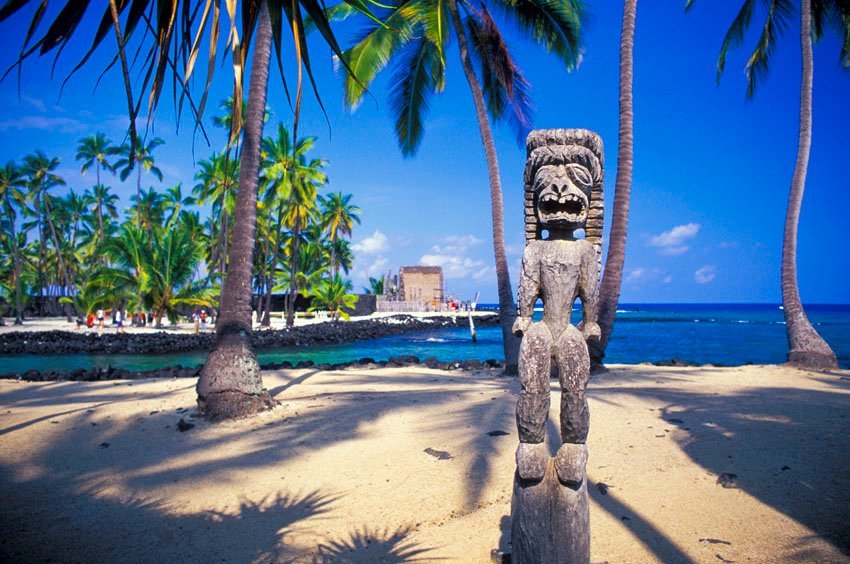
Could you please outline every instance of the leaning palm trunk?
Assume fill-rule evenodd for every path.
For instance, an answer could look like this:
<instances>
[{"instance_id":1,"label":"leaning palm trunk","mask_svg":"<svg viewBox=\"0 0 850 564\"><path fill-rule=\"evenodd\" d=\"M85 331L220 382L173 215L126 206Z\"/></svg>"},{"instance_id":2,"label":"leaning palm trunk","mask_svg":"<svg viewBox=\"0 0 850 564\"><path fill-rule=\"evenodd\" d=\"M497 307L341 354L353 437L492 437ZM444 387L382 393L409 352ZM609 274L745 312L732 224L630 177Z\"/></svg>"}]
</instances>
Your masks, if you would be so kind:
<instances>
[{"instance_id":1,"label":"leaning palm trunk","mask_svg":"<svg viewBox=\"0 0 850 564\"><path fill-rule=\"evenodd\" d=\"M598 342L588 341L592 367L602 363L607 345L613 329L621 287L626 245L633 163L633 102L632 95L634 38L637 0L626 0L624 4L620 50L619 105L619 138L617 172L608 251L599 292L598 321L601 331L601 338Z\"/></svg>"},{"instance_id":2,"label":"leaning palm trunk","mask_svg":"<svg viewBox=\"0 0 850 564\"><path fill-rule=\"evenodd\" d=\"M258 363L250 345L253 252L255 235L259 162L268 80L272 33L267 3L262 1L250 77L248 108L244 131L242 156L240 164L239 185L236 201L232 254L224 279L221 298L221 311L216 323L217 341L203 368L196 388L199 408L211 419L217 420L247 416L270 408L274 402L263 386Z\"/></svg>"},{"instance_id":3,"label":"leaning palm trunk","mask_svg":"<svg viewBox=\"0 0 850 564\"><path fill-rule=\"evenodd\" d=\"M448 5L453 26L457 36L461 60L465 75L470 87L475 107L477 119L487 162L491 196L491 204L493 239L501 324L503 336L505 359L505 373L516 375L520 340L511 331L516 317L516 313L504 243L503 209L502 194L496 151L481 89L470 60L467 41L455 0L449 0Z\"/></svg>"},{"instance_id":4,"label":"leaning palm trunk","mask_svg":"<svg viewBox=\"0 0 850 564\"><path fill-rule=\"evenodd\" d=\"M835 353L813 328L804 311L799 294L796 267L796 249L798 224L805 184L811 144L813 73L813 59L811 29L811 7L809 1L803 1L801 7L802 78L800 105L800 126L798 150L791 188L784 229L781 269L781 287L787 335L790 349L788 355L789 363L811 369L832 369L838 367Z\"/></svg>"}]
</instances>

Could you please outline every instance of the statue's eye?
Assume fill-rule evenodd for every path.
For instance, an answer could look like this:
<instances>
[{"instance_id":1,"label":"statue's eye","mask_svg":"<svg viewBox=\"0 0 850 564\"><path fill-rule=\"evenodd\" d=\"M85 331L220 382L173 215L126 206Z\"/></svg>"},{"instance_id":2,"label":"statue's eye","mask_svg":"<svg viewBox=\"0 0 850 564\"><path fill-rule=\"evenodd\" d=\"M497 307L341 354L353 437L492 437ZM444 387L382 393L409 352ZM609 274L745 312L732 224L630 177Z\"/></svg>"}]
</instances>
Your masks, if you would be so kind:
<instances>
[{"instance_id":1,"label":"statue's eye","mask_svg":"<svg viewBox=\"0 0 850 564\"><path fill-rule=\"evenodd\" d=\"M573 164L568 167L570 175L575 182L585 187L591 187L593 183L593 180L588 170L581 165Z\"/></svg>"}]
</instances>

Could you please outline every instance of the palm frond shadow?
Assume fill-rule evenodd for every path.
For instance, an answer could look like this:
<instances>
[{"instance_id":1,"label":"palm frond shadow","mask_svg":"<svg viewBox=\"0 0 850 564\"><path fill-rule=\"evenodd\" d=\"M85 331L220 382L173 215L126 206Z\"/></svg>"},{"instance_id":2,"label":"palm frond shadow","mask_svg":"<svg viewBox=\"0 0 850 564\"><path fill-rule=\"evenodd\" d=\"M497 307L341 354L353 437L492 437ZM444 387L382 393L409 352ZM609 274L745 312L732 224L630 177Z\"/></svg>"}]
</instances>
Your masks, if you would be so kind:
<instances>
[{"instance_id":1,"label":"palm frond shadow","mask_svg":"<svg viewBox=\"0 0 850 564\"><path fill-rule=\"evenodd\" d=\"M422 547L408 538L412 530L409 526L400 528L391 533L387 530L379 531L364 527L350 533L348 538L334 540L318 545L317 554L313 559L313 563L366 562L382 562L397 563L423 561L432 559L419 557L434 549Z\"/></svg>"}]
</instances>

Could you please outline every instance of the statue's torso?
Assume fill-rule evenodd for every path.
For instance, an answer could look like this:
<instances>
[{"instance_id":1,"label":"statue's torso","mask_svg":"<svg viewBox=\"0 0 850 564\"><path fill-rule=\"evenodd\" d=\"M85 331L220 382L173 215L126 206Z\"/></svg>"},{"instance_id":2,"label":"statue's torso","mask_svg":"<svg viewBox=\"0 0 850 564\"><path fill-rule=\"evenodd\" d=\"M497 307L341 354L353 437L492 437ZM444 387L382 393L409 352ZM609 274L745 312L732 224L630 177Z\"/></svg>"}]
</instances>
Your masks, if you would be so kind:
<instances>
[{"instance_id":1,"label":"statue's torso","mask_svg":"<svg viewBox=\"0 0 850 564\"><path fill-rule=\"evenodd\" d=\"M570 315L577 293L583 258L589 243L583 240L552 240L534 242L531 250L540 278L540 294L544 304L543 321L549 328L554 338L558 338L570 323Z\"/></svg>"}]
</instances>

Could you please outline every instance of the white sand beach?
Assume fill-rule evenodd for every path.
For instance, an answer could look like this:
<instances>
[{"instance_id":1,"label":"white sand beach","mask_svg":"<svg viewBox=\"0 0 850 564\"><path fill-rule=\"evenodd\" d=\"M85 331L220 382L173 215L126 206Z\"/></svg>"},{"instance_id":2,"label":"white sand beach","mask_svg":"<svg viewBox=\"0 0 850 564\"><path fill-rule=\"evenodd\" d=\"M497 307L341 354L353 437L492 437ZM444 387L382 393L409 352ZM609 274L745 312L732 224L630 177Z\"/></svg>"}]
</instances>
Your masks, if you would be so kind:
<instances>
[{"instance_id":1,"label":"white sand beach","mask_svg":"<svg viewBox=\"0 0 850 564\"><path fill-rule=\"evenodd\" d=\"M59 330L77 332L114 333L118 330L111 322L111 318L107 319L104 329L82 327L78 329L75 322L68 322L66 317L48 317L27 319L23 325L13 326L14 318L4 317L5 324L0 326L0 334L17 331L32 332ZM176 333L194 333L193 323L184 320L173 325L164 318L161 329L151 325L140 327L125 325L125 332L129 334L135 333L142 334L159 332ZM376 312L370 315L360 316L352 316L349 321L376 319L403 315L422 319L432 317L442 317L451 316L451 312ZM263 327L258 323L254 322L254 331L286 329L285 318L281 312L273 312L270 327ZM297 316L295 320L295 327L328 322L328 318ZM476 311L471 313L474 318L494 315L494 311ZM459 323L467 321L468 312L456 312L455 315ZM214 331L214 326L210 325L206 331L210 332Z\"/></svg>"},{"instance_id":2,"label":"white sand beach","mask_svg":"<svg viewBox=\"0 0 850 564\"><path fill-rule=\"evenodd\" d=\"M214 425L194 417L193 379L98 382L0 382L1 561L114 561L265 562L446 560L460 562L488 562L492 548L508 548L510 500L517 438L513 417L518 382L494 372L446 372L413 367L371 370L282 370L263 373L265 384L281 406L253 419ZM622 365L593 378L589 388L591 416L589 476L593 562L848 561L850 553L850 372L810 373L779 366L724 368L668 368ZM720 473L736 473L736 488L726 489L716 483ZM181 417L195 426L182 433L177 428Z\"/></svg>"}]
</instances>

